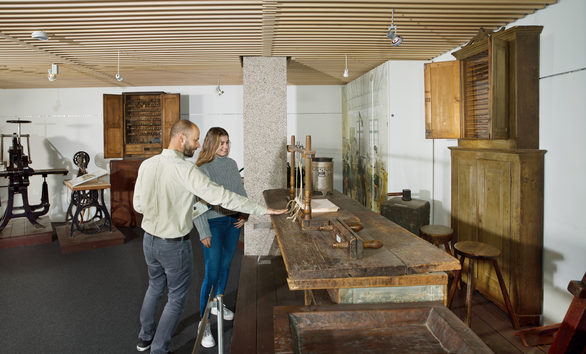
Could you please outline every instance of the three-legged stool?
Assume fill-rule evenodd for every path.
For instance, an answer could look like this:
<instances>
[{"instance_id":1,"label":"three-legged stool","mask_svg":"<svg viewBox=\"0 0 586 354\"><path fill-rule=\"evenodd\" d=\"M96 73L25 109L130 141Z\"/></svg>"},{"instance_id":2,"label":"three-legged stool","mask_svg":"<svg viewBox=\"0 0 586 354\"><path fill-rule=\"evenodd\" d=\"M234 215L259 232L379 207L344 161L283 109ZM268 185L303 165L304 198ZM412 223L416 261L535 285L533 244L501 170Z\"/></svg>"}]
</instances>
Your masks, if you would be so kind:
<instances>
[{"instance_id":1,"label":"three-legged stool","mask_svg":"<svg viewBox=\"0 0 586 354\"><path fill-rule=\"evenodd\" d=\"M474 273L475 261L480 260L492 262L499 281L499 283L504 300L514 328L519 330L519 322L513 311L509 296L505 285L503 277L497 262L497 257L501 255L501 250L486 243L471 241L459 241L454 246L456 256L461 255L460 263L462 267L466 258L469 258L468 276L467 291L466 295L467 315L466 323L470 328L471 319L472 294L474 290ZM451 305L456 289L457 284L461 276L461 270L458 270L449 292L448 301L448 309Z\"/></svg>"},{"instance_id":2,"label":"three-legged stool","mask_svg":"<svg viewBox=\"0 0 586 354\"><path fill-rule=\"evenodd\" d=\"M453 255L450 244L453 236L453 229L449 227L442 225L425 225L420 228L421 233L421 237L427 240L437 246L438 248L440 244L443 244L447 252L451 255Z\"/></svg>"}]
</instances>

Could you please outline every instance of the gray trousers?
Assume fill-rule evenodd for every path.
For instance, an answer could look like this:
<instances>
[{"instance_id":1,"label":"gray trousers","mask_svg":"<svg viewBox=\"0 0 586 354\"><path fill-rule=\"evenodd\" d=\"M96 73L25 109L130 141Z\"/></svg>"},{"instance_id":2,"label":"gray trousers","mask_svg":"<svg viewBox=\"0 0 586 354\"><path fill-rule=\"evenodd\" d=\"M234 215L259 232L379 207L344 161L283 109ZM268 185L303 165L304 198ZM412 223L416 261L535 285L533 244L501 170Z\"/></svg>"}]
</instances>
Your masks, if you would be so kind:
<instances>
[{"instance_id":1,"label":"gray trousers","mask_svg":"<svg viewBox=\"0 0 586 354\"><path fill-rule=\"evenodd\" d=\"M143 249L149 276L149 285L144 298L140 314L141 329L138 337L144 340L152 340L151 354L164 354L168 352L170 343L183 311L191 283L193 272L193 262L192 245L190 240L176 241L170 241L155 237L145 232L143 240ZM168 286L168 299L157 325L156 318L158 304L165 291Z\"/></svg>"}]
</instances>

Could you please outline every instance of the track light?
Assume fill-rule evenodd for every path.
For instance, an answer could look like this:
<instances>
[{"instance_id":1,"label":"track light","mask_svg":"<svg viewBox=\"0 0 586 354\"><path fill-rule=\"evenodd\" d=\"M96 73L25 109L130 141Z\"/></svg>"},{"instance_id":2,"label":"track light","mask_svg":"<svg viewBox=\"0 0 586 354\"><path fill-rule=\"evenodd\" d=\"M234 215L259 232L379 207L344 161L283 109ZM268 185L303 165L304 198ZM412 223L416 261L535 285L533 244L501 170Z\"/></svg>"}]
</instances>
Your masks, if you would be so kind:
<instances>
[{"instance_id":1,"label":"track light","mask_svg":"<svg viewBox=\"0 0 586 354\"><path fill-rule=\"evenodd\" d=\"M392 11L392 23L387 32L386 36L390 39L393 46L397 46L401 44L403 40L401 36L397 34L397 26L394 25L394 8Z\"/></svg>"},{"instance_id":2,"label":"track light","mask_svg":"<svg viewBox=\"0 0 586 354\"><path fill-rule=\"evenodd\" d=\"M123 81L123 77L120 74L120 51L118 51L118 57L117 72L115 76L115 77L117 80L117 81L121 82Z\"/></svg>"},{"instance_id":3,"label":"track light","mask_svg":"<svg viewBox=\"0 0 586 354\"><path fill-rule=\"evenodd\" d=\"M217 92L218 96L220 96L224 94L224 91L221 89L220 84L220 75L218 75L218 83L216 89L216 94Z\"/></svg>"},{"instance_id":4,"label":"track light","mask_svg":"<svg viewBox=\"0 0 586 354\"><path fill-rule=\"evenodd\" d=\"M43 31L35 31L31 33L31 38L44 41L48 40L48 35Z\"/></svg>"},{"instance_id":5,"label":"track light","mask_svg":"<svg viewBox=\"0 0 586 354\"><path fill-rule=\"evenodd\" d=\"M52 64L52 65L51 69L48 69L48 80L51 81L55 81L57 77L58 71L58 64Z\"/></svg>"},{"instance_id":6,"label":"track light","mask_svg":"<svg viewBox=\"0 0 586 354\"><path fill-rule=\"evenodd\" d=\"M346 78L348 78L349 74L348 67L347 55L345 55L345 69L343 73L343 77Z\"/></svg>"}]
</instances>

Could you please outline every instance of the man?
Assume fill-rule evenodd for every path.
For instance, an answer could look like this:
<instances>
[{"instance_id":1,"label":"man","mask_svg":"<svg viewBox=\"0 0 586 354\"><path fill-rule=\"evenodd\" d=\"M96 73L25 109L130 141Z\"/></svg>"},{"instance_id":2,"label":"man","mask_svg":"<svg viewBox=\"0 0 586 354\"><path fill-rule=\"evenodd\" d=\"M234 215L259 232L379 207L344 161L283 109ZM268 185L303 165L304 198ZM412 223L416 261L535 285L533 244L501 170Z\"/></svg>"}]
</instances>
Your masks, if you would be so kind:
<instances>
[{"instance_id":1,"label":"man","mask_svg":"<svg viewBox=\"0 0 586 354\"><path fill-rule=\"evenodd\" d=\"M193 227L192 218L195 195L212 204L221 206L228 209L250 214L283 214L286 210L268 209L244 197L229 191L214 183L191 162L185 160L185 157L192 157L199 146L199 127L188 120L180 120L172 126L170 134L171 139L168 147L159 154L144 161L139 169L134 191L133 205L135 210L143 215L141 226L145 232L143 242L143 248L149 276L149 284L140 313L141 328L138 341L137 350L144 351L150 348L152 354L167 353L171 339L182 313L192 280L193 266L192 248L189 234ZM168 299L157 326L155 320L159 300L163 295L168 286Z\"/></svg>"}]
</instances>

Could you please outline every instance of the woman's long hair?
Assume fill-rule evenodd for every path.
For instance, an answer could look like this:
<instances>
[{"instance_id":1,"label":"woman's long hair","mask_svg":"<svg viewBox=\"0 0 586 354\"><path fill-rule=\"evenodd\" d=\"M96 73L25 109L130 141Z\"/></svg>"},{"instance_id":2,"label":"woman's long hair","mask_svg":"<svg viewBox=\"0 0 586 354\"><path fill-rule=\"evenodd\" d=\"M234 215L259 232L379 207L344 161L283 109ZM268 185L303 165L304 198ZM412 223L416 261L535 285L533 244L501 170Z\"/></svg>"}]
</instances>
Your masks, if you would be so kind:
<instances>
[{"instance_id":1,"label":"woman's long hair","mask_svg":"<svg viewBox=\"0 0 586 354\"><path fill-rule=\"evenodd\" d=\"M198 167L206 163L213 161L216 155L216 153L220 145L220 138L223 136L229 136L228 132L224 129L220 127L211 127L208 131L205 137L201 151L198 156L196 163Z\"/></svg>"}]
</instances>

